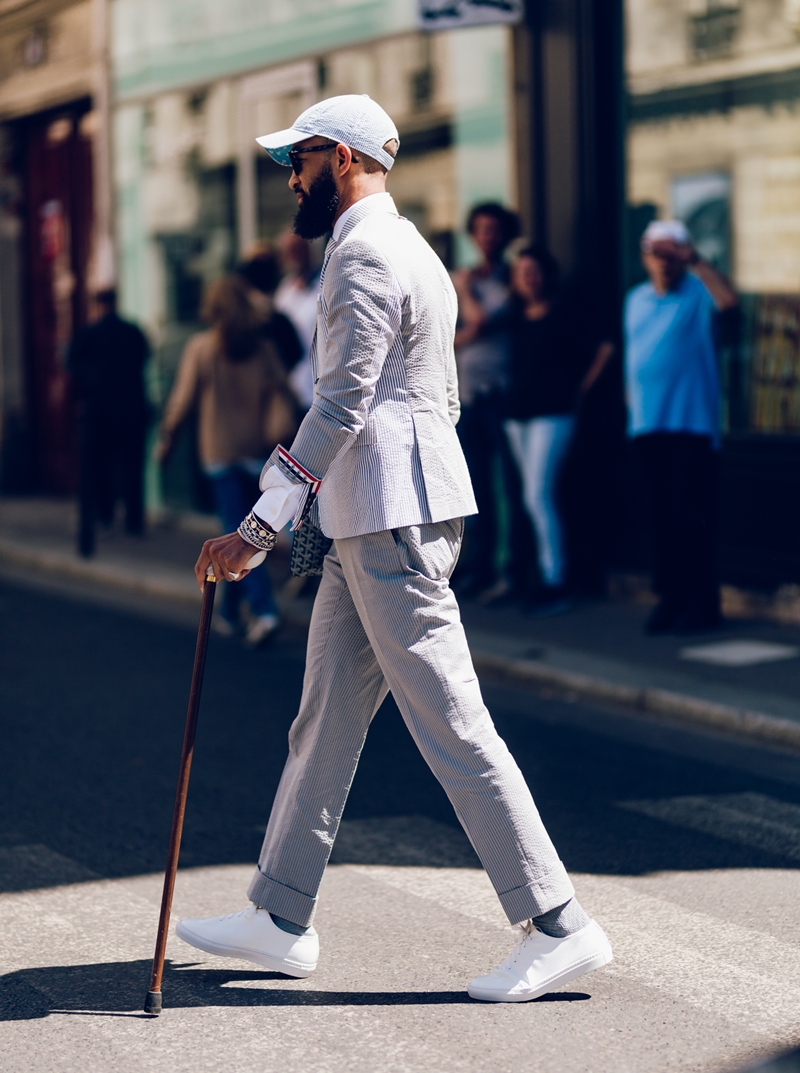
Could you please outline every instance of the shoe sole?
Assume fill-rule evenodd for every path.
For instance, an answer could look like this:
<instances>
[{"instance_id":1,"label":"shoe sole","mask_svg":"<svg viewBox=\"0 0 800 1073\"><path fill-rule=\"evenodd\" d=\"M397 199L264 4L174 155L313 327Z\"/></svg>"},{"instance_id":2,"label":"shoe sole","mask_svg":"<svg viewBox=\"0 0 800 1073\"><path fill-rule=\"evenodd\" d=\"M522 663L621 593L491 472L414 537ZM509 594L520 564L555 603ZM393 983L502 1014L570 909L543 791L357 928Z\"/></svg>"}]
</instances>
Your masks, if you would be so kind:
<instances>
[{"instance_id":1,"label":"shoe sole","mask_svg":"<svg viewBox=\"0 0 800 1073\"><path fill-rule=\"evenodd\" d=\"M581 960L549 978L535 991L518 994L511 994L504 992L483 991L470 985L467 990L470 997L477 1000L487 1002L521 1002L533 1000L549 992L590 972L603 967L613 961L613 952L609 948Z\"/></svg>"},{"instance_id":2,"label":"shoe sole","mask_svg":"<svg viewBox=\"0 0 800 1073\"><path fill-rule=\"evenodd\" d=\"M215 955L242 959L285 974L297 978L306 978L311 975L316 968L316 963L312 965L303 965L296 962L292 962L257 951L216 943L195 934L187 929L179 922L176 926L176 933L179 938L196 948Z\"/></svg>"}]
</instances>

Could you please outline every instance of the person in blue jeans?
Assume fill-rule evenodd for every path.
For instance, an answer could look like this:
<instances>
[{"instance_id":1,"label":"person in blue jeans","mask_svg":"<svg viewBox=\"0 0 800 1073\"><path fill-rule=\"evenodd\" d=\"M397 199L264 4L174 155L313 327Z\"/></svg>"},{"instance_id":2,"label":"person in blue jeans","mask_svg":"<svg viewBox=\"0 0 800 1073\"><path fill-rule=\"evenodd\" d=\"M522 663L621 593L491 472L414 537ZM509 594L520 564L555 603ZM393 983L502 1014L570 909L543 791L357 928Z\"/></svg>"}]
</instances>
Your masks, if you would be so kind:
<instances>
[{"instance_id":1,"label":"person in blue jeans","mask_svg":"<svg viewBox=\"0 0 800 1073\"><path fill-rule=\"evenodd\" d=\"M261 319L248 294L247 283L238 275L227 275L209 286L201 311L211 328L192 337L184 349L174 386L164 412L156 456L162 464L171 452L176 432L192 411L198 413L198 451L202 468L212 483L219 517L226 531L234 530L259 495L257 478L274 445L295 432L296 401L286 386L286 374L273 343L263 336ZM226 585L219 618L214 620L218 631L231 634L240 628L240 603L246 599L251 612L244 642L253 648L265 641L278 625L278 615L268 573L263 566L249 572L237 585Z\"/></svg>"},{"instance_id":2,"label":"person in blue jeans","mask_svg":"<svg viewBox=\"0 0 800 1073\"><path fill-rule=\"evenodd\" d=\"M246 599L252 616L252 622L246 633L246 643L251 646L261 643L278 626L279 618L269 575L264 565L251 571L237 584L225 584L221 607L222 622L217 625L218 631L234 633L241 620L241 602ZM245 460L218 470L207 470L213 489L217 513L226 533L234 530L259 496L258 478L266 460Z\"/></svg>"},{"instance_id":3,"label":"person in blue jeans","mask_svg":"<svg viewBox=\"0 0 800 1073\"><path fill-rule=\"evenodd\" d=\"M505 433L522 478L524 504L536 534L540 585L532 600L524 593L529 610L538 615L553 615L569 609L567 565L563 528L558 499L558 481L574 432L578 402L600 375L614 348L608 340L594 345L585 318L558 296L558 267L552 255L543 247L536 244L520 251L512 267L512 302L509 320L511 351L508 390L504 401Z\"/></svg>"},{"instance_id":4,"label":"person in blue jeans","mask_svg":"<svg viewBox=\"0 0 800 1073\"><path fill-rule=\"evenodd\" d=\"M456 429L467 462L479 514L466 520L464 551L453 579L461 597L472 596L485 604L501 600L522 585L529 557L530 529L522 503L518 476L503 433L501 403L507 383L509 348L507 317L510 296L509 266L505 259L506 248L519 235L519 219L514 213L494 201L476 205L468 216L467 229L481 260L475 267L454 272L453 281L459 304L459 319L454 341L458 372L461 413ZM502 494L508 517L508 563L498 572L503 530L499 500Z\"/></svg>"}]
</instances>

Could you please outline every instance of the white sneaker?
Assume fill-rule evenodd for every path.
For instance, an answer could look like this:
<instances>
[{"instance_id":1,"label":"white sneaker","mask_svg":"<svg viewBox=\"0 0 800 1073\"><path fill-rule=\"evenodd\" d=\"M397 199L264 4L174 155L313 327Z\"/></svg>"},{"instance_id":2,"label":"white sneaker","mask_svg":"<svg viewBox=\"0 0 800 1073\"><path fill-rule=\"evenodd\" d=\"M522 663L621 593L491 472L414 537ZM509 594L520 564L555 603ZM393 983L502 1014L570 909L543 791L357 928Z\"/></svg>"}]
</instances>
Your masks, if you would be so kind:
<instances>
[{"instance_id":1,"label":"white sneaker","mask_svg":"<svg viewBox=\"0 0 800 1073\"><path fill-rule=\"evenodd\" d=\"M564 938L549 937L529 923L525 928L526 934L523 940L512 952L508 959L490 974L473 979L468 986L468 994L474 999L497 1002L518 1002L531 1000L610 962L613 956L610 944L605 934L596 922L592 921L586 927Z\"/></svg>"},{"instance_id":2,"label":"white sneaker","mask_svg":"<svg viewBox=\"0 0 800 1073\"><path fill-rule=\"evenodd\" d=\"M254 905L238 913L212 918L183 919L176 924L176 934L187 943L206 952L222 956L241 958L297 978L308 977L316 968L319 952L318 935L312 926L302 935L295 935L285 932L274 923L268 911Z\"/></svg>"},{"instance_id":3,"label":"white sneaker","mask_svg":"<svg viewBox=\"0 0 800 1073\"><path fill-rule=\"evenodd\" d=\"M272 613L253 618L247 628L245 636L245 646L252 648L256 648L266 640L275 631L279 624L279 619L277 614Z\"/></svg>"}]
</instances>

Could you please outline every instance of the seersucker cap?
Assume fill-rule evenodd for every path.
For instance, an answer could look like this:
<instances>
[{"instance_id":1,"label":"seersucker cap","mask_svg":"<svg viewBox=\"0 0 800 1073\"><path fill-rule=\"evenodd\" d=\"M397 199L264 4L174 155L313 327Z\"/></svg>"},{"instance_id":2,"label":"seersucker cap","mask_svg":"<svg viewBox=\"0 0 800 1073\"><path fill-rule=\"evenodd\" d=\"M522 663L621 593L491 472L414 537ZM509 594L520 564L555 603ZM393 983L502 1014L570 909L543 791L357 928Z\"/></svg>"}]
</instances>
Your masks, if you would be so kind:
<instances>
[{"instance_id":1,"label":"seersucker cap","mask_svg":"<svg viewBox=\"0 0 800 1073\"><path fill-rule=\"evenodd\" d=\"M291 164L289 153L293 145L315 135L329 138L372 157L388 169L392 167L395 158L383 147L393 139L399 146L399 136L394 123L384 109L367 95L348 94L329 98L311 106L300 115L290 128L255 139L277 163L287 166Z\"/></svg>"}]
</instances>

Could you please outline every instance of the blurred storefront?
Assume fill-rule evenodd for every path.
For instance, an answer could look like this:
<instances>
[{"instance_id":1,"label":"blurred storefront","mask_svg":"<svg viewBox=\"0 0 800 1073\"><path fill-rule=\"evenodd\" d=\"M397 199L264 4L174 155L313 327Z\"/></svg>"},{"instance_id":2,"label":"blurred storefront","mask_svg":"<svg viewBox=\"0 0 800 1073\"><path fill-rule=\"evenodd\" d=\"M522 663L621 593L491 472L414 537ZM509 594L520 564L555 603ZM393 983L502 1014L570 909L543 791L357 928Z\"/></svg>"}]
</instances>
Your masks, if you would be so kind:
<instances>
[{"instance_id":1,"label":"blurred storefront","mask_svg":"<svg viewBox=\"0 0 800 1073\"><path fill-rule=\"evenodd\" d=\"M72 491L76 483L74 402L64 360L66 347L75 329L87 319L90 287L110 278L108 173L104 140L106 89L104 53L105 6L101 0L82 0L78 3L10 2L0 9L0 480L7 491L35 487L56 493Z\"/></svg>"},{"instance_id":2,"label":"blurred storefront","mask_svg":"<svg viewBox=\"0 0 800 1073\"><path fill-rule=\"evenodd\" d=\"M418 225L449 266L464 263L472 255L462 230L466 212L478 200L496 199L520 210L526 235L548 244L608 331L618 332L621 294L640 277L637 239L653 216L678 216L686 221L703 253L729 272L743 296L741 322L722 339L725 391L721 534L725 580L770 584L800 580L800 332L800 0L437 0L240 0L236 5L184 0L5 0L0 9L0 474L3 487L69 491L72 478L72 409L62 362L65 340L86 316L90 288L117 279L124 312L144 326L154 346L150 390L155 412L170 388L184 342L199 327L197 310L204 285L231 267L256 240L272 240L291 223L294 207L285 172L255 146L257 134L288 125L306 105L334 93L367 92L397 119L402 145L389 185L401 211ZM594 575L618 553L631 566L642 546L636 535L625 541L624 420L618 364L600 383L584 416L574 464L574 525L585 546L576 556ZM188 434L164 474L150 466L147 497L151 508L185 510L207 506Z\"/></svg>"},{"instance_id":3,"label":"blurred storefront","mask_svg":"<svg viewBox=\"0 0 800 1073\"><path fill-rule=\"evenodd\" d=\"M702 253L729 274L742 295L741 322L722 342L725 395L721 535L723 572L727 580L767 584L800 580L800 471L800 4L795 0L627 0L626 69L628 85L627 170L627 277L633 283L638 273L637 238L650 218L669 215L685 220Z\"/></svg>"},{"instance_id":4,"label":"blurred storefront","mask_svg":"<svg viewBox=\"0 0 800 1073\"><path fill-rule=\"evenodd\" d=\"M151 388L158 405L170 387L185 339L198 328L198 304L204 285L231 267L258 240L271 240L291 225L296 205L287 187L289 172L273 163L254 141L257 135L289 125L304 108L322 97L342 93L368 93L384 105L398 124L402 146L389 185L401 212L414 221L449 265L469 254L461 232L469 206L490 198L516 205L510 71L512 30L503 24L430 32L419 29L419 12L413 0L371 0L330 5L319 0L282 6L251 2L216 7L193 0L116 0L113 6L114 133L119 273L125 309L147 329L155 345ZM182 509L203 507L202 482L192 466L190 434L163 474L150 470L150 505Z\"/></svg>"}]
</instances>

